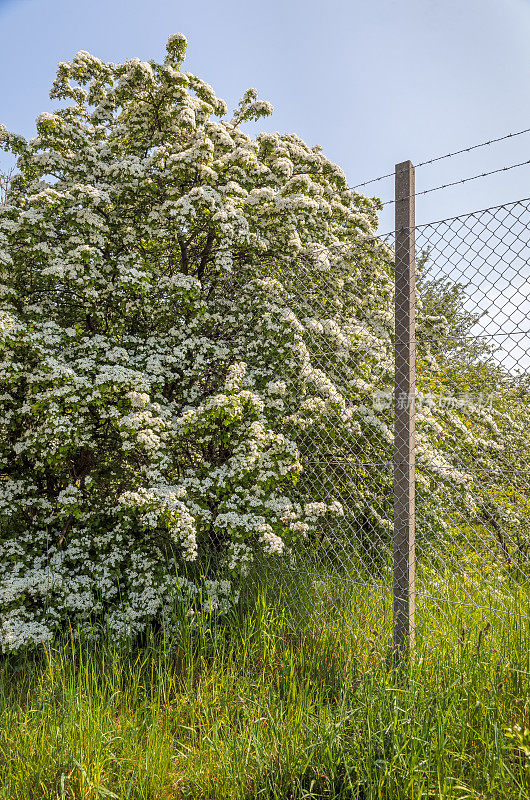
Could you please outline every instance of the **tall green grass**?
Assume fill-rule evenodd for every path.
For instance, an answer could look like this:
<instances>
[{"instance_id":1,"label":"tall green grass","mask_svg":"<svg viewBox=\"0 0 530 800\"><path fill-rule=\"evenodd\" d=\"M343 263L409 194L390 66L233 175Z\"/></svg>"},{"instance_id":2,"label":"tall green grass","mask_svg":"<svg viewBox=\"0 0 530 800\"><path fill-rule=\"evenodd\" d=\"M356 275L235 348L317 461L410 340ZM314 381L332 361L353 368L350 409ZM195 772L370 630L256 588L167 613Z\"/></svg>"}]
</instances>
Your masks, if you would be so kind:
<instances>
[{"instance_id":1,"label":"tall green grass","mask_svg":"<svg viewBox=\"0 0 530 800\"><path fill-rule=\"evenodd\" d=\"M189 615L184 607L175 608L169 637L162 628L149 630L142 639L120 645L104 635L97 641L82 641L70 635L31 654L4 656L0 668L0 798L8 800L119 798L125 800L176 800L180 798L218 800L330 798L414 800L421 798L530 798L530 759L524 729L530 727L530 633L524 594L506 596L498 615L474 608L467 592L458 597L458 583L451 589L457 602L450 606L420 596L415 655L393 670L388 650L391 598L385 587L364 587L321 575L317 581L299 573L247 592L239 608L224 618Z\"/></svg>"}]
</instances>

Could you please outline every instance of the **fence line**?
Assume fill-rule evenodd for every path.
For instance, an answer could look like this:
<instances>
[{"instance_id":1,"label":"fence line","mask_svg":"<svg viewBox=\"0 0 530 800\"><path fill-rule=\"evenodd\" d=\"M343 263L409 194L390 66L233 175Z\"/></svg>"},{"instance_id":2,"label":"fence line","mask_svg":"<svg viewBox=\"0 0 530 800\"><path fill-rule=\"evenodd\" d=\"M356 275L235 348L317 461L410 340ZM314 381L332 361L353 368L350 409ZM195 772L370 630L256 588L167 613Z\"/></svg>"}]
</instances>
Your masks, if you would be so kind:
<instances>
[{"instance_id":1,"label":"fence line","mask_svg":"<svg viewBox=\"0 0 530 800\"><path fill-rule=\"evenodd\" d=\"M338 503L341 514L316 516L306 543L303 534L291 550L292 568L287 577L267 567L268 583L320 624L331 620L350 629L356 640L371 641L375 635L398 655L406 641L416 646L440 624L457 645L464 630L479 634L485 625L527 624L530 620L530 325L525 329L530 310L530 197L415 226L414 169L410 161L396 166L396 220L394 234L359 236L350 243L317 250L296 262L299 270L282 278L294 313L305 324L304 346L319 387L297 410L286 414L284 432L295 440L301 455L300 495L324 506ZM317 254L327 251L331 264L318 266ZM286 370L285 379L298 379Z\"/></svg>"}]
</instances>

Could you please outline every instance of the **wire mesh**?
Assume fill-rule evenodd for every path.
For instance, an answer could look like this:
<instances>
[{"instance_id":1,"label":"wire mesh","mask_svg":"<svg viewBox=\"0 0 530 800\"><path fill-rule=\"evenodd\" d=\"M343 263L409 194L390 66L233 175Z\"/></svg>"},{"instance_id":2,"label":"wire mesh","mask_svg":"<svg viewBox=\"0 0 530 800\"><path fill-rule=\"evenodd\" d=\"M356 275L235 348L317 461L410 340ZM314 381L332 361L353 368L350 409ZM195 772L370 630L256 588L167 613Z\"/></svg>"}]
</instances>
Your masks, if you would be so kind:
<instances>
[{"instance_id":1,"label":"wire mesh","mask_svg":"<svg viewBox=\"0 0 530 800\"><path fill-rule=\"evenodd\" d=\"M528 627L530 563L530 326L528 322L530 278L530 199L416 227L415 438L415 640L432 637L438 630L458 644L468 633L480 637L494 624L500 631L508 618ZM271 272L285 290L285 304L300 323L300 335L307 357L305 378L298 363L278 377L297 386L295 406L284 409L283 430L299 449L302 466L296 489L300 504L316 503L341 510L318 515L290 549L288 559L256 561L252 566L255 582L276 593L297 624L344 626L362 647L391 646L393 621L394 449L394 234L380 237L360 236L347 246L299 259L288 275ZM278 318L285 316L285 307L278 306Z\"/></svg>"},{"instance_id":2,"label":"wire mesh","mask_svg":"<svg viewBox=\"0 0 530 800\"><path fill-rule=\"evenodd\" d=\"M290 386L280 402L283 408L282 432L298 449L302 468L295 487L296 500L306 512L307 525L291 546L288 558L265 559L252 565L256 582L281 595L284 608L292 611L296 624L341 625L361 640L386 639L391 632L392 588L392 408L387 399L393 390L393 259L392 238L360 236L355 242L327 251L321 248L300 259L290 271L271 263L270 274L283 288L283 302L277 302L275 325L288 317L299 324L293 337L299 357L282 359L282 374L277 378Z\"/></svg>"},{"instance_id":3,"label":"wire mesh","mask_svg":"<svg viewBox=\"0 0 530 800\"><path fill-rule=\"evenodd\" d=\"M529 406L530 326L528 322L530 278L530 200L520 201L417 227L416 234L419 322L416 333L417 398L416 424L417 502L416 522L418 555L416 592L418 615L428 617L433 596L441 608L448 609L459 628L504 624L507 615L527 626L529 618L530 538L530 445ZM432 456L434 430L438 455Z\"/></svg>"},{"instance_id":4,"label":"wire mesh","mask_svg":"<svg viewBox=\"0 0 530 800\"><path fill-rule=\"evenodd\" d=\"M276 324L290 314L299 322L297 338L306 360L283 358L281 380L289 384L282 423L283 434L294 443L299 452L302 469L295 488L297 502L307 511L308 528L291 544L288 558L255 560L252 569L256 585L266 584L270 592L281 597L283 607L297 625L340 626L362 643L387 642L392 630L393 407L389 399L393 392L394 369L393 348L393 304L394 296L393 235L378 238L361 235L353 242L327 250L320 248L298 260L291 270L270 265L270 275L282 285L284 302L278 304Z\"/></svg>"}]
</instances>

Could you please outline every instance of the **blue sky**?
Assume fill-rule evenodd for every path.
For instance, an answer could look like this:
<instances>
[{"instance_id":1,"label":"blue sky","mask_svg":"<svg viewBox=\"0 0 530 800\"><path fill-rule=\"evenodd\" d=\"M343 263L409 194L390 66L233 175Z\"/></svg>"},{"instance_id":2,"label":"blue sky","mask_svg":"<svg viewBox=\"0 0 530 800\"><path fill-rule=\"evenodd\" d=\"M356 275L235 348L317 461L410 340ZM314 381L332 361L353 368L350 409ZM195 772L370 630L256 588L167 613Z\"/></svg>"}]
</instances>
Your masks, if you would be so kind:
<instances>
[{"instance_id":1,"label":"blue sky","mask_svg":"<svg viewBox=\"0 0 530 800\"><path fill-rule=\"evenodd\" d=\"M0 0L0 120L10 129L31 136L37 114L54 106L47 97L58 61L70 59L81 48L107 60L118 61L131 57L162 58L167 35L181 30L189 39L187 67L208 81L233 106L247 87L254 86L275 106L275 115L261 127L300 134L309 144L321 144L327 156L344 168L351 185L392 170L396 162L410 158L414 162L530 126L530 0L290 0L259 2L252 0L199 0L91 0L85 3L68 0ZM417 221L423 222L530 196L530 166L417 199ZM530 158L530 135L417 170L417 190ZM393 181L387 180L367 188L385 200L392 197ZM391 205L382 216L381 229L393 228Z\"/></svg>"}]
</instances>

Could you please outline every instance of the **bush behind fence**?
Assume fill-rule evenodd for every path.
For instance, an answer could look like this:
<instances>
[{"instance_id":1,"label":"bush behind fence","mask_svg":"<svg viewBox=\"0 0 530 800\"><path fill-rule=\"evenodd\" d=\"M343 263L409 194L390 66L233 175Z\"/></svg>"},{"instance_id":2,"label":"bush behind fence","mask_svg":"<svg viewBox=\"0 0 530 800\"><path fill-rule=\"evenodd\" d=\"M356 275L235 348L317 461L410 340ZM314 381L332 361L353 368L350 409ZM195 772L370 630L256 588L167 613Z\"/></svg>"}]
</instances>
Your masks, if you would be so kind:
<instances>
[{"instance_id":1,"label":"bush behind fence","mask_svg":"<svg viewBox=\"0 0 530 800\"><path fill-rule=\"evenodd\" d=\"M415 326L409 329L402 296L387 340L384 320L355 319L340 271L323 261L317 274L301 260L289 282L289 299L296 314L314 334L307 344L308 356L339 394L325 415L307 425L307 436L295 435L302 454L301 497L307 488L316 501L338 504L342 512L332 520L319 518L317 544L300 537L287 559L253 563L256 585L266 584L290 609L318 625L343 624L359 642L401 643L406 636L421 642L422 635L439 628L453 633L456 644L466 632L480 636L493 625L500 629L507 620L526 630L529 621L530 535L530 327L530 200L526 199L408 229L415 280ZM357 281L365 266L380 262L394 280L395 234L360 241L345 254L344 275ZM394 352L404 341L410 348L414 396L396 385ZM366 380L361 377L366 336L380 337L381 357L377 366L367 364ZM396 450L396 441L404 441L395 413L413 423L410 454ZM410 514L399 544L393 515L396 502ZM395 479L395 470L404 463L413 488ZM388 308L389 296L381 292L379 309ZM396 330L409 330L411 335L397 342ZM367 310L374 298L366 297Z\"/></svg>"}]
</instances>

